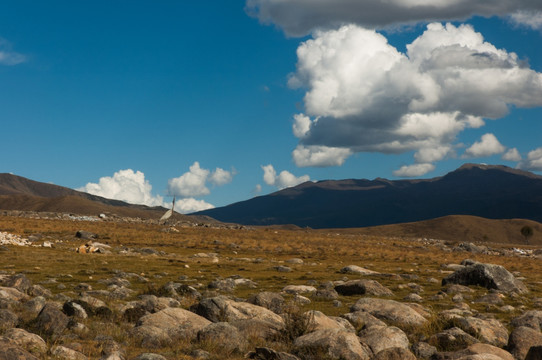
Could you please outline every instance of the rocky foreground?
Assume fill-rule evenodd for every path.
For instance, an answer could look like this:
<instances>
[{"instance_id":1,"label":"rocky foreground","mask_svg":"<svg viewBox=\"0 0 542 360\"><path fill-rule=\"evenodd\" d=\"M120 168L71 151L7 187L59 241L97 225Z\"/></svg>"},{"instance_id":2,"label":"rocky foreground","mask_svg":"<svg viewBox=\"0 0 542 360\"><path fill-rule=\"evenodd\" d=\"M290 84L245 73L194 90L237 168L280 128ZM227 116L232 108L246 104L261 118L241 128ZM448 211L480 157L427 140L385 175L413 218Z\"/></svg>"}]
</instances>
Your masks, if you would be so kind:
<instances>
[{"instance_id":1,"label":"rocky foreground","mask_svg":"<svg viewBox=\"0 0 542 360\"><path fill-rule=\"evenodd\" d=\"M528 310L523 306L512 307L526 297L542 308L542 299L533 298L526 286L502 266L465 260L460 264L446 264L445 269L451 269L443 279L424 279L406 274L382 274L354 264L336 270L346 276L344 280L302 285L286 284L281 292L257 292L257 283L239 276L217 279L199 289L188 284L186 277L180 276L178 282L169 282L138 296L131 288L133 283L149 282L143 275L118 270L103 282L109 290L93 290L89 284L80 283L68 291L54 295L46 286L56 283L54 279L35 285L22 273L11 274L5 271L0 276L0 360L23 359L89 359L86 349L91 346L99 350L102 360L126 359L157 360L170 358L217 359L240 358L267 360L322 359L365 360L425 359L446 360L485 360L542 359L542 310ZM317 310L303 311L303 305L315 299L328 301L338 306L344 296L357 298L350 311L339 316L329 316ZM380 277L406 279L410 294L401 301L390 300L395 292L375 279ZM453 307L439 310L424 305L425 300L435 303L451 298ZM253 288L253 293L244 299L227 294L237 287ZM423 293L424 282L441 282L442 288L436 294ZM469 304L484 304L493 311L486 313L474 310ZM515 314L510 321L501 321L494 313ZM302 265L302 259L290 259L289 266ZM291 271L288 265L279 265L275 271ZM122 334L111 334L108 328L121 329ZM486 290L484 296L478 296L481 288ZM213 255L199 254L202 258Z\"/></svg>"}]
</instances>

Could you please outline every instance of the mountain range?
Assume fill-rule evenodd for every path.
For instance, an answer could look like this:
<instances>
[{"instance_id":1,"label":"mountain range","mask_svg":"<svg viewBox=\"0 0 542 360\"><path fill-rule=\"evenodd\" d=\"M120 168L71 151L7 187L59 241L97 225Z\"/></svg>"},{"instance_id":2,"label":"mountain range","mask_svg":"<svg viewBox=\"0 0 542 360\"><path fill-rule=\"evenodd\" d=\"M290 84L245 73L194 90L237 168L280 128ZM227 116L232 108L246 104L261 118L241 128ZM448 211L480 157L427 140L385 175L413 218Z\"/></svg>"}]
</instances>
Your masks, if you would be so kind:
<instances>
[{"instance_id":1,"label":"mountain range","mask_svg":"<svg viewBox=\"0 0 542 360\"><path fill-rule=\"evenodd\" d=\"M130 204L122 201L109 199L64 187L52 184L39 182L15 175L6 173L0 173L0 210L16 210L27 211L72 213L80 215L97 215L101 213L110 213L120 216L146 218L159 218L167 210L162 207L152 207Z\"/></svg>"},{"instance_id":2,"label":"mountain range","mask_svg":"<svg viewBox=\"0 0 542 360\"><path fill-rule=\"evenodd\" d=\"M520 218L542 222L542 177L529 172L498 165L466 164L444 176L428 179L404 180L390 180L379 178L372 180L329 180L314 182L308 182L267 195L261 196L226 206L202 211L194 214L209 216L220 221L251 225L263 225L294 224L301 227L322 228L354 228L421 221L451 215L469 215L492 219L507 219Z\"/></svg>"}]
</instances>

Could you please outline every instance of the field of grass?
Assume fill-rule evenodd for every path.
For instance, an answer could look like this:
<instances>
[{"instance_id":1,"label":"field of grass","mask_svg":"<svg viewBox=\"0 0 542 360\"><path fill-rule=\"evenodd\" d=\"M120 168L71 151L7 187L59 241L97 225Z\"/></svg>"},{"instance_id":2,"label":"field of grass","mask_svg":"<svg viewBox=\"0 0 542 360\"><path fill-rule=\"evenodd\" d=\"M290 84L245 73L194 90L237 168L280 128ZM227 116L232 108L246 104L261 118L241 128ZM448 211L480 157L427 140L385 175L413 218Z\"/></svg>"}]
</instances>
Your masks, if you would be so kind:
<instances>
[{"instance_id":1,"label":"field of grass","mask_svg":"<svg viewBox=\"0 0 542 360\"><path fill-rule=\"evenodd\" d=\"M409 276L366 276L390 288L395 294L393 299L400 300L413 291L408 284L415 283L423 287L421 295L425 300L441 291L440 281L448 274L442 268L443 264L458 263L467 257L481 262L499 264L523 278L531 293L523 297L505 298L506 304L514 306L516 311L506 313L485 304L469 303L471 308L494 315L505 323L525 309L532 308L536 298L542 297L542 261L531 257L520 258L442 250L433 242L416 239L404 239L327 231L254 228L236 229L201 227L176 227L173 231L170 227L146 223L94 222L36 219L2 216L0 220L0 230L25 237L36 235L40 238L36 245L49 241L54 244L53 248L8 246L0 250L0 274L24 273L34 284L42 284L54 294L76 295L75 286L81 283L89 284L94 291L108 288L101 280L109 279L118 271L136 273L148 279L146 283L133 282L131 289L138 294L149 293L168 282L184 282L195 287L205 296L209 283L215 279L238 275L256 282L257 288L238 287L228 295L243 298L262 291L280 291L285 285L316 285L331 281L360 278L356 276L338 273L342 267L353 264L386 274L409 274ZM79 229L99 234L97 241L112 247L110 254L78 254L75 249L87 241L74 237ZM360 298L340 296L341 306L336 306L329 300L315 300L302 308L319 310L328 315L343 315ZM96 333L105 331L119 343L129 343L126 333L128 323L104 328L103 324L90 322L86 325ZM169 358L182 358L195 344L177 344L175 348L156 350ZM421 304L433 312L454 307L451 296L439 301L424 300ZM84 352L92 358L98 358L100 349L96 348L91 336L81 341ZM146 350L131 346L127 350L128 359ZM193 256L201 253L217 253L217 259ZM291 272L279 272L273 267L283 265L293 268ZM486 293L487 289L477 288L473 299ZM303 264L291 264L286 261L293 258L303 259ZM448 248L455 246L454 241L446 241ZM508 246L494 244L495 248ZM157 251L141 251L149 248ZM47 281L54 278L56 282Z\"/></svg>"}]
</instances>

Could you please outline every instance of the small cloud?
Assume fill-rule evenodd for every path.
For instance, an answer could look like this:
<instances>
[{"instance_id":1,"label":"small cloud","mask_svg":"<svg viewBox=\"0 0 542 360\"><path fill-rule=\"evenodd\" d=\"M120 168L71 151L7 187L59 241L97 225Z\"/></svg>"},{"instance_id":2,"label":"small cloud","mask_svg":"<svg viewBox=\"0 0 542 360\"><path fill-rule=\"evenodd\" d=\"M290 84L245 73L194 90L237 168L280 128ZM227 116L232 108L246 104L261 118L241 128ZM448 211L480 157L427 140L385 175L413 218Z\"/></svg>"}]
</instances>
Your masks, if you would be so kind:
<instances>
[{"instance_id":1,"label":"small cloud","mask_svg":"<svg viewBox=\"0 0 542 360\"><path fill-rule=\"evenodd\" d=\"M182 214L186 214L205 210L214 208L214 205L208 203L203 200L199 200L192 198L185 198L177 201L175 205L175 210Z\"/></svg>"},{"instance_id":2,"label":"small cloud","mask_svg":"<svg viewBox=\"0 0 542 360\"><path fill-rule=\"evenodd\" d=\"M165 206L162 196L152 194L152 187L145 177L144 173L140 171L135 172L131 169L117 171L112 177L101 177L98 183L89 183L82 187L76 190L103 197L110 199L121 200L133 204L141 204L149 206Z\"/></svg>"},{"instance_id":3,"label":"small cloud","mask_svg":"<svg viewBox=\"0 0 542 360\"><path fill-rule=\"evenodd\" d=\"M510 16L510 20L515 24L519 26L530 28L534 30L542 30L542 11L529 11L523 10L515 13Z\"/></svg>"},{"instance_id":4,"label":"small cloud","mask_svg":"<svg viewBox=\"0 0 542 360\"><path fill-rule=\"evenodd\" d=\"M484 157L491 156L497 154L503 153L506 149L506 147L502 145L494 135L490 133L487 133L482 136L480 141L476 142L464 152L463 158L476 157Z\"/></svg>"},{"instance_id":5,"label":"small cloud","mask_svg":"<svg viewBox=\"0 0 542 360\"><path fill-rule=\"evenodd\" d=\"M261 184L257 184L253 190L253 193L256 194L260 194L262 192L262 188Z\"/></svg>"},{"instance_id":6,"label":"small cloud","mask_svg":"<svg viewBox=\"0 0 542 360\"><path fill-rule=\"evenodd\" d=\"M393 175L399 177L415 177L422 176L429 172L433 171L436 167L432 164L428 163L422 163L424 164L419 164L407 165L403 166L399 169L393 172Z\"/></svg>"},{"instance_id":7,"label":"small cloud","mask_svg":"<svg viewBox=\"0 0 542 360\"><path fill-rule=\"evenodd\" d=\"M222 186L226 184L231 183L235 174L235 170L229 171L227 171L221 168L216 168L216 169L210 176L209 181L213 184L217 186Z\"/></svg>"},{"instance_id":8,"label":"small cloud","mask_svg":"<svg viewBox=\"0 0 542 360\"><path fill-rule=\"evenodd\" d=\"M276 171L272 165L260 166L264 172L263 179L266 184L270 186L274 186L278 188L278 189L282 189L295 186L304 182L310 181L310 177L307 175L305 175L298 177L289 172L284 170L277 175Z\"/></svg>"},{"instance_id":9,"label":"small cloud","mask_svg":"<svg viewBox=\"0 0 542 360\"><path fill-rule=\"evenodd\" d=\"M293 160L298 167L310 167L308 166L317 167L342 166L345 160L353 154L352 150L345 148L322 146L314 145L310 146L298 145L292 153Z\"/></svg>"},{"instance_id":10,"label":"small cloud","mask_svg":"<svg viewBox=\"0 0 542 360\"><path fill-rule=\"evenodd\" d=\"M518 164L518 168L525 170L536 171L542 171L542 147L541 147L529 152L527 156L527 159L525 159Z\"/></svg>"},{"instance_id":11,"label":"small cloud","mask_svg":"<svg viewBox=\"0 0 542 360\"><path fill-rule=\"evenodd\" d=\"M516 162L521 161L522 158L517 148L511 148L513 149L509 149L506 153L503 154L502 159L508 161L512 161Z\"/></svg>"},{"instance_id":12,"label":"small cloud","mask_svg":"<svg viewBox=\"0 0 542 360\"><path fill-rule=\"evenodd\" d=\"M27 61L27 56L23 55L12 50L12 47L10 43L4 39L0 38L0 65L6 65L10 66L19 64Z\"/></svg>"}]
</instances>

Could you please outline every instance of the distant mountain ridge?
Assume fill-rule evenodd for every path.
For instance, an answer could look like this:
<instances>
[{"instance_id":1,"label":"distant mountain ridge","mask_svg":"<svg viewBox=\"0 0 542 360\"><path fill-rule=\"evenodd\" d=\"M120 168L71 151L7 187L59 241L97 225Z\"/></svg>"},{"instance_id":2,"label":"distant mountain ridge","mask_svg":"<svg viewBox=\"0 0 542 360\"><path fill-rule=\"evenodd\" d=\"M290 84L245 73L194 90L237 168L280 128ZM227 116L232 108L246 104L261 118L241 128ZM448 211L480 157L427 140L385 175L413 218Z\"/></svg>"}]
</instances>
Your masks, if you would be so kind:
<instances>
[{"instance_id":1,"label":"distant mountain ridge","mask_svg":"<svg viewBox=\"0 0 542 360\"><path fill-rule=\"evenodd\" d=\"M143 205L139 205L131 204L118 200L109 199L64 187L32 180L16 175L5 173L0 173L0 209L5 210L37 211L42 212L66 212L87 215L96 215L102 212L113 213L121 216L147 218L158 218L167 210L162 207L150 207Z\"/></svg>"},{"instance_id":2,"label":"distant mountain ridge","mask_svg":"<svg viewBox=\"0 0 542 360\"><path fill-rule=\"evenodd\" d=\"M378 178L374 180L331 180L308 182L267 195L236 203L223 207L202 211L195 214L209 216L221 221L252 225L293 224L304 227L321 228L347 228L373 226L421 221L451 215L470 215L493 219L504 219L521 218L542 222L542 176L500 165L467 164L443 176L430 179L402 180L390 180Z\"/></svg>"}]
</instances>

